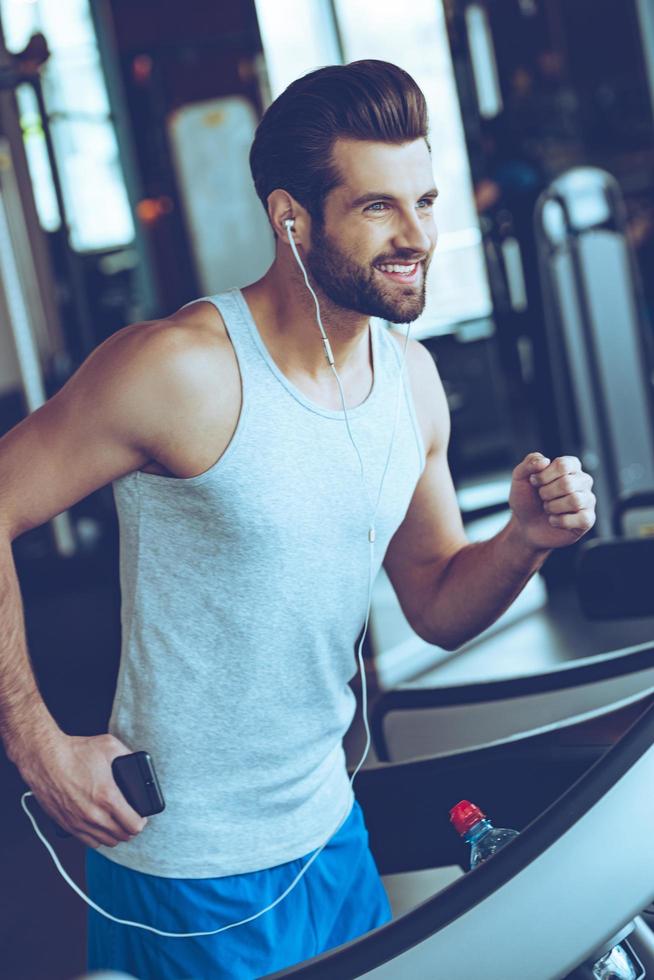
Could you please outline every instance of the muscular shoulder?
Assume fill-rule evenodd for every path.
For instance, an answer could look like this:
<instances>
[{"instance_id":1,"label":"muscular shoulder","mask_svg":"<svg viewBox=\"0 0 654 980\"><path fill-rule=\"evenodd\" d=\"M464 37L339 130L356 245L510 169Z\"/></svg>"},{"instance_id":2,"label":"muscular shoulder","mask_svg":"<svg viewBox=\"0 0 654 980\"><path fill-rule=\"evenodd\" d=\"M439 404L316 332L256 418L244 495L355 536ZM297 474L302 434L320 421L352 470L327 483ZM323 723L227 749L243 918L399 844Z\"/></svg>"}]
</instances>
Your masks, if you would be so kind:
<instances>
[{"instance_id":1,"label":"muscular shoulder","mask_svg":"<svg viewBox=\"0 0 654 980\"><path fill-rule=\"evenodd\" d=\"M196 384L202 382L202 377L210 372L214 378L231 365L233 353L222 318L214 306L205 302L199 302L164 319L133 324L117 332L107 343L113 344L116 360L122 363L126 369L144 374L153 386L163 384L183 387L190 383Z\"/></svg>"},{"instance_id":2,"label":"muscular shoulder","mask_svg":"<svg viewBox=\"0 0 654 980\"><path fill-rule=\"evenodd\" d=\"M434 358L423 344L415 340L409 340L406 355L406 371L408 375L417 415L427 453L441 451L447 447L450 433L450 414L442 382ZM398 330L391 330L390 334L402 352L406 338Z\"/></svg>"},{"instance_id":3,"label":"muscular shoulder","mask_svg":"<svg viewBox=\"0 0 654 980\"><path fill-rule=\"evenodd\" d=\"M192 476L208 467L227 443L239 412L239 371L229 369L230 352L224 330L218 318L208 319L207 311L191 310L189 315L131 325L117 332L96 348L60 390L3 437L0 452L0 521L13 537L50 519L99 487L159 459L164 475Z\"/></svg>"},{"instance_id":4,"label":"muscular shoulder","mask_svg":"<svg viewBox=\"0 0 654 980\"><path fill-rule=\"evenodd\" d=\"M203 301L163 319L133 324L117 332L108 342L114 344L116 361L128 372L140 375L151 393L164 386L170 395L179 390L182 394L189 386L201 386L204 379L211 376L215 383L224 371L231 368L234 356L223 321L215 307Z\"/></svg>"},{"instance_id":5,"label":"muscular shoulder","mask_svg":"<svg viewBox=\"0 0 654 980\"><path fill-rule=\"evenodd\" d=\"M222 320L212 303L199 302L167 318L132 324L116 332L90 355L80 373L88 390L89 384L97 393L99 411L105 405L119 427L129 431L135 444L145 445L148 450L155 448L160 438L169 438L176 429L200 425L234 398L238 403L239 379L235 357Z\"/></svg>"}]
</instances>

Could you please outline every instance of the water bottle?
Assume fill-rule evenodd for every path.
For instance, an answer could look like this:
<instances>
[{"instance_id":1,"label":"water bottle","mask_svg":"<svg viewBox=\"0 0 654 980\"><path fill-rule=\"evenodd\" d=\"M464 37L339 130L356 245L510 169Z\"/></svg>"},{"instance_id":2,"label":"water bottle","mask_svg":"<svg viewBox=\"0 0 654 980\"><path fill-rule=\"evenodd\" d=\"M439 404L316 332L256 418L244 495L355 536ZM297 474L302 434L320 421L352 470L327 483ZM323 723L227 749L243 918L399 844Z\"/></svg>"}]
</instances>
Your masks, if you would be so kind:
<instances>
[{"instance_id":1,"label":"water bottle","mask_svg":"<svg viewBox=\"0 0 654 980\"><path fill-rule=\"evenodd\" d=\"M520 835L516 830L505 828L494 828L492 824L478 807L468 801L463 800L450 810L450 819L455 829L471 847L470 868L474 868L494 854L513 839Z\"/></svg>"},{"instance_id":2,"label":"water bottle","mask_svg":"<svg viewBox=\"0 0 654 980\"><path fill-rule=\"evenodd\" d=\"M450 810L450 820L454 828L471 847L470 868L474 868L492 856L504 846L519 835L518 831L507 828L495 828L480 808L466 800L462 800ZM587 976L593 980L636 980L644 974L637 971L631 958L623 946L618 943L598 959L591 957L572 976Z\"/></svg>"}]
</instances>

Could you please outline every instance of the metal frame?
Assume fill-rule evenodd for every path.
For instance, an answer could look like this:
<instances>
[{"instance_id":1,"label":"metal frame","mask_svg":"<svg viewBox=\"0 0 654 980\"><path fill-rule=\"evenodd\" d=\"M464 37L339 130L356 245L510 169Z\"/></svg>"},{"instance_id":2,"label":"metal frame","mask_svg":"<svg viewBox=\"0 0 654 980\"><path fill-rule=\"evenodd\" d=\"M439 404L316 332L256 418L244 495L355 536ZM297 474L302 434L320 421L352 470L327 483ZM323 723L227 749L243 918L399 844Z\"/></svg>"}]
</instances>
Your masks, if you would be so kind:
<instances>
[{"instance_id":1,"label":"metal frame","mask_svg":"<svg viewBox=\"0 0 654 980\"><path fill-rule=\"evenodd\" d=\"M614 509L623 494L654 490L654 395L651 372L654 365L654 352L644 325L644 307L637 265L626 240L624 208L618 183L607 173L591 167L576 168L556 179L539 199L535 212L535 228L539 252L549 352L551 357L556 411L566 452L576 451L594 477L598 506L596 531L605 536L611 535Z\"/></svg>"}]
</instances>

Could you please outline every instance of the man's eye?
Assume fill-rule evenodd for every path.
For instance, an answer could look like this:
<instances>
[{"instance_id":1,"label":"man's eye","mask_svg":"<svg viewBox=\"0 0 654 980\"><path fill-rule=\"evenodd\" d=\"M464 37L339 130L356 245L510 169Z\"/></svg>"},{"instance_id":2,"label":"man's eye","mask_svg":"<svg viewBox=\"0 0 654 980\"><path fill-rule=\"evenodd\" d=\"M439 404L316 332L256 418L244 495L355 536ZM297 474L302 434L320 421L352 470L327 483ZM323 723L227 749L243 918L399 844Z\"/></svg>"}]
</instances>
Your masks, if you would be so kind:
<instances>
[{"instance_id":1,"label":"man's eye","mask_svg":"<svg viewBox=\"0 0 654 980\"><path fill-rule=\"evenodd\" d=\"M422 198L418 203L419 205L423 205L423 209L431 207L434 205L434 198Z\"/></svg>"},{"instance_id":2,"label":"man's eye","mask_svg":"<svg viewBox=\"0 0 654 980\"><path fill-rule=\"evenodd\" d=\"M365 208L366 211L375 211L379 212L379 210L388 207L384 202L374 202Z\"/></svg>"}]
</instances>

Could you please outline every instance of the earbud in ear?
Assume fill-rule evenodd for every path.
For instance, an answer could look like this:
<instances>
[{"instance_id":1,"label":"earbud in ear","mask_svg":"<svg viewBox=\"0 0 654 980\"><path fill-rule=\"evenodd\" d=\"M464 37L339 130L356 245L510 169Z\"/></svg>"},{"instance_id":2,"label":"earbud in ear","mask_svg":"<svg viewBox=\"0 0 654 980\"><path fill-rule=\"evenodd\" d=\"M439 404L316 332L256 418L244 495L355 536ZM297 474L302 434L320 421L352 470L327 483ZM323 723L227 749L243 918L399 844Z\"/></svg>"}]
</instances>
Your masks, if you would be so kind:
<instances>
[{"instance_id":1,"label":"earbud in ear","mask_svg":"<svg viewBox=\"0 0 654 980\"><path fill-rule=\"evenodd\" d=\"M292 231L294 226L294 219L292 218L287 218L289 219L285 219L284 224L288 232Z\"/></svg>"}]
</instances>

